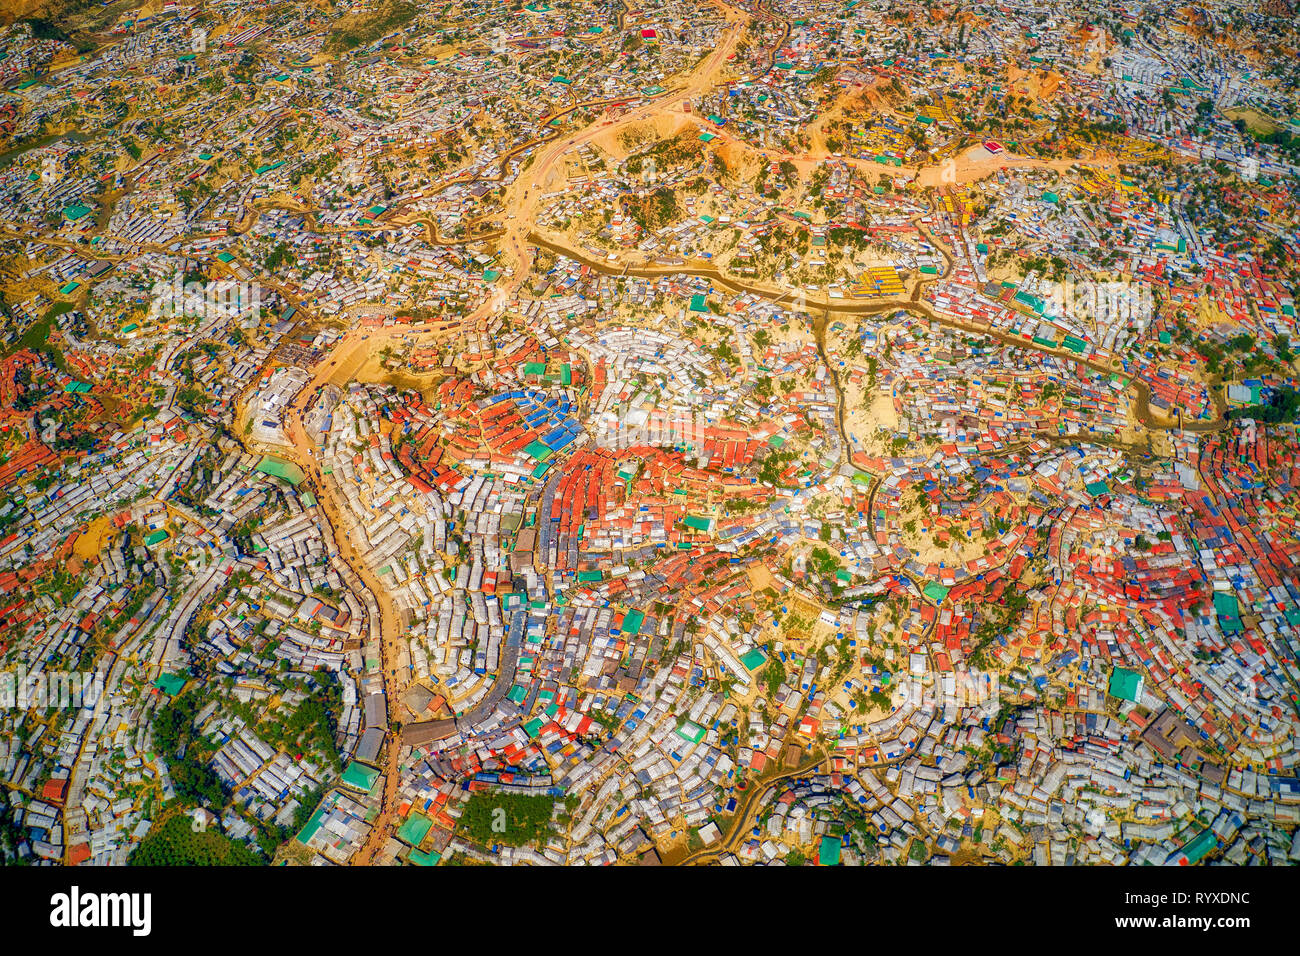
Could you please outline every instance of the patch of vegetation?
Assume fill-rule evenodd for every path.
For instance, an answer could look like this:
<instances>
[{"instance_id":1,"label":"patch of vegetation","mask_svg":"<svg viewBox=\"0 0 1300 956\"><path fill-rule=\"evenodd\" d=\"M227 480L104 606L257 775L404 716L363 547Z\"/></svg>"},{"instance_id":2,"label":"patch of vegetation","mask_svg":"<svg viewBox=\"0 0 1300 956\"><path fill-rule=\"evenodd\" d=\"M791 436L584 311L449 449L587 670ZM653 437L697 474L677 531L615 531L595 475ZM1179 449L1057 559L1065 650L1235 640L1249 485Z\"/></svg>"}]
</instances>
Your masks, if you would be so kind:
<instances>
[{"instance_id":1,"label":"patch of vegetation","mask_svg":"<svg viewBox=\"0 0 1300 956\"><path fill-rule=\"evenodd\" d=\"M208 762L214 750L210 742L199 734L194 722L205 701L197 691L181 695L159 709L155 715L153 732L154 742L164 757L177 797L183 801L199 805L224 805L226 794L220 779Z\"/></svg>"},{"instance_id":2,"label":"patch of vegetation","mask_svg":"<svg viewBox=\"0 0 1300 956\"><path fill-rule=\"evenodd\" d=\"M293 260L294 257L292 252L285 243L281 242L266 256L265 265L269 271L274 271Z\"/></svg>"},{"instance_id":3,"label":"patch of vegetation","mask_svg":"<svg viewBox=\"0 0 1300 956\"><path fill-rule=\"evenodd\" d=\"M55 319L60 315L70 311L72 307L70 303L60 302L50 307L40 319L32 323L19 339L9 354L26 349L45 354L58 369L66 374L73 374L68 367L60 349L48 343L49 336L54 327Z\"/></svg>"},{"instance_id":4,"label":"patch of vegetation","mask_svg":"<svg viewBox=\"0 0 1300 956\"><path fill-rule=\"evenodd\" d=\"M81 36L74 36L53 20L45 17L30 17L23 20L30 26L34 38L39 39L60 41L72 45L78 53L85 53L93 50L95 45L88 38ZM74 0L61 6L57 13L60 19L66 21L69 16L91 5L87 0ZM46 9L50 14L56 11Z\"/></svg>"},{"instance_id":5,"label":"patch of vegetation","mask_svg":"<svg viewBox=\"0 0 1300 956\"><path fill-rule=\"evenodd\" d=\"M6 804L0 806L0 866L9 865L27 865L27 860L17 857L17 848L19 844L25 837L24 831L13 819L11 807Z\"/></svg>"},{"instance_id":6,"label":"patch of vegetation","mask_svg":"<svg viewBox=\"0 0 1300 956\"><path fill-rule=\"evenodd\" d=\"M465 806L457 828L466 839L483 846L502 844L517 847L540 843L551 833L551 822L555 801L553 797L496 792L474 792Z\"/></svg>"},{"instance_id":7,"label":"patch of vegetation","mask_svg":"<svg viewBox=\"0 0 1300 956\"><path fill-rule=\"evenodd\" d=\"M1293 422L1300 418L1300 393L1290 386L1278 388L1268 402L1229 410L1226 416L1230 419L1250 418L1263 423L1274 424L1278 423Z\"/></svg>"},{"instance_id":8,"label":"patch of vegetation","mask_svg":"<svg viewBox=\"0 0 1300 956\"><path fill-rule=\"evenodd\" d=\"M797 453L789 450L774 450L764 458L757 475L759 482L778 487L786 487L781 480L781 476L788 464L798 458Z\"/></svg>"},{"instance_id":9,"label":"patch of vegetation","mask_svg":"<svg viewBox=\"0 0 1300 956\"><path fill-rule=\"evenodd\" d=\"M1240 133L1244 135L1248 132L1258 142L1276 146L1283 152L1293 157L1300 155L1300 137L1293 135L1289 129L1283 126L1275 124L1270 128L1265 128L1265 124L1260 122L1249 123L1246 119L1238 117L1233 123Z\"/></svg>"},{"instance_id":10,"label":"patch of vegetation","mask_svg":"<svg viewBox=\"0 0 1300 956\"><path fill-rule=\"evenodd\" d=\"M681 214L675 191L671 188L664 186L656 189L648 195L639 199L627 199L629 215L643 230L654 231L677 220Z\"/></svg>"},{"instance_id":11,"label":"patch of vegetation","mask_svg":"<svg viewBox=\"0 0 1300 956\"><path fill-rule=\"evenodd\" d=\"M342 764L336 745L338 718L342 711L342 690L336 675L326 670L313 675L319 683L291 713L277 720L278 714L256 723L257 734L269 743L289 753L303 753L322 756L336 772L341 772Z\"/></svg>"},{"instance_id":12,"label":"patch of vegetation","mask_svg":"<svg viewBox=\"0 0 1300 956\"><path fill-rule=\"evenodd\" d=\"M339 22L326 40L323 48L326 52L337 53L355 49L369 44L409 23L419 13L415 4L403 1L388 4L370 13L345 18Z\"/></svg>"},{"instance_id":13,"label":"patch of vegetation","mask_svg":"<svg viewBox=\"0 0 1300 956\"><path fill-rule=\"evenodd\" d=\"M781 685L786 679L786 671L784 666L778 659L773 658L762 672L761 679L765 685L769 697L775 697Z\"/></svg>"},{"instance_id":14,"label":"patch of vegetation","mask_svg":"<svg viewBox=\"0 0 1300 956\"><path fill-rule=\"evenodd\" d=\"M989 602L981 605L981 622L974 634L975 646L967 657L971 667L982 669L988 666L985 650L1001 635L1012 631L1021 615L1028 609L1029 598L1021 592L1009 590L1003 594L1000 604Z\"/></svg>"},{"instance_id":15,"label":"patch of vegetation","mask_svg":"<svg viewBox=\"0 0 1300 956\"><path fill-rule=\"evenodd\" d=\"M128 865L135 866L253 866L262 865L266 862L244 845L218 832L207 830L196 833L191 816L184 814L174 814L165 821L155 824L129 858Z\"/></svg>"},{"instance_id":16,"label":"patch of vegetation","mask_svg":"<svg viewBox=\"0 0 1300 956\"><path fill-rule=\"evenodd\" d=\"M39 39L65 41L69 41L69 35L57 24L44 18L34 17L24 20L30 27L34 38Z\"/></svg>"}]
</instances>

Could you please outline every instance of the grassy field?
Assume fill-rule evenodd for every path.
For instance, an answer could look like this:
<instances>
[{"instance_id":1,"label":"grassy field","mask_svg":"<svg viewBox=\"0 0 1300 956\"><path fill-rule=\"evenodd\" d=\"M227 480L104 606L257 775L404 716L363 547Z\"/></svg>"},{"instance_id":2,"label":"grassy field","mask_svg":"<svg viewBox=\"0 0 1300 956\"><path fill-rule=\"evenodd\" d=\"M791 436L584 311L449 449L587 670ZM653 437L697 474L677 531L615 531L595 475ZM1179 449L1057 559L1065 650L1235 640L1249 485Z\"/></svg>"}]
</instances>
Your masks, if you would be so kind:
<instances>
[{"instance_id":1,"label":"grassy field","mask_svg":"<svg viewBox=\"0 0 1300 956\"><path fill-rule=\"evenodd\" d=\"M1231 120L1242 119L1246 124L1248 129L1257 134L1268 134L1276 131L1281 128L1282 124L1266 114L1252 107L1235 107L1224 112L1225 116Z\"/></svg>"}]
</instances>

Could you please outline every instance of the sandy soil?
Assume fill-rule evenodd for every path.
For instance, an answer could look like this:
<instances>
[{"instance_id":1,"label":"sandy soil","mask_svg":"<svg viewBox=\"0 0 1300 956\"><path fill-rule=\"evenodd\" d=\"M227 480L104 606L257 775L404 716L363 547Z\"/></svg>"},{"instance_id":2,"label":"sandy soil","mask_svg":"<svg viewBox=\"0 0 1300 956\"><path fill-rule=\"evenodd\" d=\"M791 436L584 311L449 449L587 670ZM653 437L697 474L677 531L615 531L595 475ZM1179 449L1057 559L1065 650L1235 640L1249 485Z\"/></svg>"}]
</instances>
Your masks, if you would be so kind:
<instances>
[{"instance_id":1,"label":"sandy soil","mask_svg":"<svg viewBox=\"0 0 1300 956\"><path fill-rule=\"evenodd\" d=\"M112 517L108 515L101 515L89 523L87 530L79 536L74 543L73 548L74 555L83 561L92 559L100 553L106 542L119 533L112 525Z\"/></svg>"}]
</instances>

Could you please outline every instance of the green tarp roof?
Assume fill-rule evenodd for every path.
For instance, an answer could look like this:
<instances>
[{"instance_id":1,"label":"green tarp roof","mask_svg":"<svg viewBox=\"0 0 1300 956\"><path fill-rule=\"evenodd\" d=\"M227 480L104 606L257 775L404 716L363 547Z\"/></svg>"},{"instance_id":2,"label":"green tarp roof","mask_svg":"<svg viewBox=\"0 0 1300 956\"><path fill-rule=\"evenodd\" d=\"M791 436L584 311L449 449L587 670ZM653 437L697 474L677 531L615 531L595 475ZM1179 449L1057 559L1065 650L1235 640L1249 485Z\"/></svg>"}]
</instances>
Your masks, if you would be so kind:
<instances>
[{"instance_id":1,"label":"green tarp roof","mask_svg":"<svg viewBox=\"0 0 1300 956\"><path fill-rule=\"evenodd\" d=\"M369 793L376 784L380 776L380 770L367 765L352 761L344 771L340 780L346 786Z\"/></svg>"},{"instance_id":2,"label":"green tarp roof","mask_svg":"<svg viewBox=\"0 0 1300 956\"><path fill-rule=\"evenodd\" d=\"M325 807L323 805L313 813L308 822L297 836L297 840L302 844L306 845L316 833L320 829L325 812Z\"/></svg>"},{"instance_id":3,"label":"green tarp roof","mask_svg":"<svg viewBox=\"0 0 1300 956\"><path fill-rule=\"evenodd\" d=\"M1108 690L1111 695L1118 698L1135 702L1140 701L1143 679L1139 673L1122 667L1115 667L1112 672L1109 682Z\"/></svg>"},{"instance_id":4,"label":"green tarp roof","mask_svg":"<svg viewBox=\"0 0 1300 956\"><path fill-rule=\"evenodd\" d=\"M1226 616L1238 616L1239 603L1235 595L1225 591L1215 591L1213 601L1216 613Z\"/></svg>"},{"instance_id":5,"label":"green tarp roof","mask_svg":"<svg viewBox=\"0 0 1300 956\"><path fill-rule=\"evenodd\" d=\"M432 825L432 821L421 813L417 812L412 812L398 829L396 833L398 839L416 847L425 837Z\"/></svg>"},{"instance_id":6,"label":"green tarp roof","mask_svg":"<svg viewBox=\"0 0 1300 956\"><path fill-rule=\"evenodd\" d=\"M184 676L173 674L163 674L154 682L153 686L161 690L170 697L176 697L182 690L186 682Z\"/></svg>"},{"instance_id":7,"label":"green tarp roof","mask_svg":"<svg viewBox=\"0 0 1300 956\"><path fill-rule=\"evenodd\" d=\"M1222 591L1215 591L1213 599L1214 610L1219 620L1221 629L1226 633L1232 634L1241 630L1240 612L1238 600L1234 594Z\"/></svg>"},{"instance_id":8,"label":"green tarp roof","mask_svg":"<svg viewBox=\"0 0 1300 956\"><path fill-rule=\"evenodd\" d=\"M290 462L269 455L263 457L254 470L285 481L295 486L306 478L301 468Z\"/></svg>"},{"instance_id":9,"label":"green tarp roof","mask_svg":"<svg viewBox=\"0 0 1300 956\"><path fill-rule=\"evenodd\" d=\"M702 739L706 732L705 728L690 721L683 721L683 723L676 728L675 733L684 740L693 743L697 743Z\"/></svg>"},{"instance_id":10,"label":"green tarp roof","mask_svg":"<svg viewBox=\"0 0 1300 956\"><path fill-rule=\"evenodd\" d=\"M1046 304L1043 300L1027 292L1019 291L1014 296L1015 300L1027 305L1039 313L1043 312Z\"/></svg>"},{"instance_id":11,"label":"green tarp roof","mask_svg":"<svg viewBox=\"0 0 1300 956\"><path fill-rule=\"evenodd\" d=\"M819 865L828 866L839 865L841 854L841 841L833 836L827 835L822 837L819 848L818 861Z\"/></svg>"},{"instance_id":12,"label":"green tarp roof","mask_svg":"<svg viewBox=\"0 0 1300 956\"><path fill-rule=\"evenodd\" d=\"M941 602L947 597L950 589L940 584L933 582L929 582L923 590L925 596L936 603Z\"/></svg>"},{"instance_id":13,"label":"green tarp roof","mask_svg":"<svg viewBox=\"0 0 1300 956\"><path fill-rule=\"evenodd\" d=\"M1190 864L1196 864L1218 845L1218 841L1214 833L1207 828L1183 846L1182 851Z\"/></svg>"}]
</instances>

